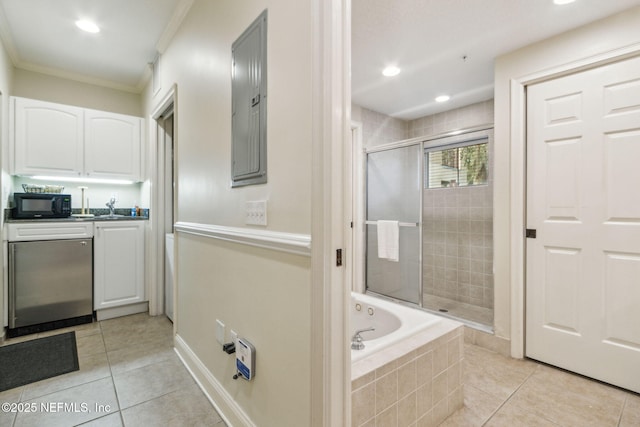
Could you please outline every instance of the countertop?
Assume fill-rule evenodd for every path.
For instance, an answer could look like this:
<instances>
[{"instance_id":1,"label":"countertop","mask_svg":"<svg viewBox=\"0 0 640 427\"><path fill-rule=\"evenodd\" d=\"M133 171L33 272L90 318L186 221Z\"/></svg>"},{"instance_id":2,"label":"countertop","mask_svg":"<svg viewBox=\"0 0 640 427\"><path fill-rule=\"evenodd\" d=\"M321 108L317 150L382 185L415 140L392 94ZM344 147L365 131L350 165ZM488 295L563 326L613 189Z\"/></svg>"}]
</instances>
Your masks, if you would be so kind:
<instances>
[{"instance_id":1,"label":"countertop","mask_svg":"<svg viewBox=\"0 0 640 427\"><path fill-rule=\"evenodd\" d=\"M48 218L26 219L7 218L4 223L14 223L37 222L84 222L91 221L89 222L108 221L140 221L149 220L149 218L144 216L118 216L110 217L106 216L82 217L73 217L62 218Z\"/></svg>"}]
</instances>

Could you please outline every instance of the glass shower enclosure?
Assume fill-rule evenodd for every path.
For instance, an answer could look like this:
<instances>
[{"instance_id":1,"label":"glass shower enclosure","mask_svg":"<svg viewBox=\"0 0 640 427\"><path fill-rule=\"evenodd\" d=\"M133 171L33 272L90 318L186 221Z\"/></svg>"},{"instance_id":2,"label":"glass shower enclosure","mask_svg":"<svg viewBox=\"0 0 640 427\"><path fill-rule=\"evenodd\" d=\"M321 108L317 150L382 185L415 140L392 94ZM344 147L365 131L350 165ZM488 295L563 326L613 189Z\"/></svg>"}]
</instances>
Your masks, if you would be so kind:
<instances>
[{"instance_id":1,"label":"glass shower enclosure","mask_svg":"<svg viewBox=\"0 0 640 427\"><path fill-rule=\"evenodd\" d=\"M367 158L366 230L367 242L367 254L378 254L378 220L399 221L399 256L397 262L373 256L366 256L367 290L383 295L419 305L421 298L421 200L422 152L420 143L415 145L368 153Z\"/></svg>"},{"instance_id":2,"label":"glass shower enclosure","mask_svg":"<svg viewBox=\"0 0 640 427\"><path fill-rule=\"evenodd\" d=\"M425 140L412 140L366 149L365 287L367 292L390 298L464 321L485 330L491 329L493 322L493 182L492 174L493 142L493 130L485 128L470 130ZM398 262L379 255L378 221L398 221Z\"/></svg>"}]
</instances>

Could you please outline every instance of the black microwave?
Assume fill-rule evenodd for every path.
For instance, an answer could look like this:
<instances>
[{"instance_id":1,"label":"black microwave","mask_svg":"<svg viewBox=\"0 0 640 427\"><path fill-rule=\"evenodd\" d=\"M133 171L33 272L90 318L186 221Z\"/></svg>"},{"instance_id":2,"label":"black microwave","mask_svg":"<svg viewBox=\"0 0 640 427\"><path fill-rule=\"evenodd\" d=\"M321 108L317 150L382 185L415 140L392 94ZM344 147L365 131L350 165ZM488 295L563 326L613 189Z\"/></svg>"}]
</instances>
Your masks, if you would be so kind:
<instances>
[{"instance_id":1,"label":"black microwave","mask_svg":"<svg viewBox=\"0 0 640 427\"><path fill-rule=\"evenodd\" d=\"M71 195L65 194L35 193L14 193L14 204L12 217L20 219L47 218L65 218L71 216Z\"/></svg>"}]
</instances>

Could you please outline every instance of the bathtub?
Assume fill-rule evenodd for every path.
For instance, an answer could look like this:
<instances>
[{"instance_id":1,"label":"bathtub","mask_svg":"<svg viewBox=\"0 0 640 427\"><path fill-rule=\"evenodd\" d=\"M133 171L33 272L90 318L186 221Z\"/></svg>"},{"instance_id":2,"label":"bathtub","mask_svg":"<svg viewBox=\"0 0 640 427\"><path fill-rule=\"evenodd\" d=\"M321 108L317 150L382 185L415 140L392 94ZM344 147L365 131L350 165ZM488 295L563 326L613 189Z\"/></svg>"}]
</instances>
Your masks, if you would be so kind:
<instances>
[{"instance_id":1,"label":"bathtub","mask_svg":"<svg viewBox=\"0 0 640 427\"><path fill-rule=\"evenodd\" d=\"M352 426L361 427L372 425L438 425L448 416L463 406L462 369L464 329L461 323L373 296L351 293L351 337L356 330L374 327L375 331L361 333L365 347L361 350L351 350L351 406Z\"/></svg>"},{"instance_id":2,"label":"bathtub","mask_svg":"<svg viewBox=\"0 0 640 427\"><path fill-rule=\"evenodd\" d=\"M359 330L372 327L376 330L361 333L365 347L361 350L351 350L351 359L352 363L367 357L383 349L394 345L407 338L433 326L444 319L426 312L372 296L356 293L351 293L351 338Z\"/></svg>"}]
</instances>

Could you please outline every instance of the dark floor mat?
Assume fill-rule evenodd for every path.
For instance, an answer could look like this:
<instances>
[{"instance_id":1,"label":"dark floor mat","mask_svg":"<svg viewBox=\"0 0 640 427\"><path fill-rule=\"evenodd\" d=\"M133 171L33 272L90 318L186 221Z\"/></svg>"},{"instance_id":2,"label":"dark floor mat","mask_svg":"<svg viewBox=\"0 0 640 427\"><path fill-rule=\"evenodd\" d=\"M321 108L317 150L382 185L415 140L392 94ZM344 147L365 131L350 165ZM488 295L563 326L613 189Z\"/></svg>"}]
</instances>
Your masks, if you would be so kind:
<instances>
[{"instance_id":1,"label":"dark floor mat","mask_svg":"<svg viewBox=\"0 0 640 427\"><path fill-rule=\"evenodd\" d=\"M20 386L78 370L79 368L76 343L75 332L66 333L32 340L0 347L0 392Z\"/></svg>"}]
</instances>

